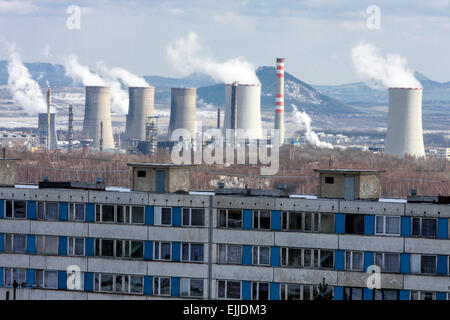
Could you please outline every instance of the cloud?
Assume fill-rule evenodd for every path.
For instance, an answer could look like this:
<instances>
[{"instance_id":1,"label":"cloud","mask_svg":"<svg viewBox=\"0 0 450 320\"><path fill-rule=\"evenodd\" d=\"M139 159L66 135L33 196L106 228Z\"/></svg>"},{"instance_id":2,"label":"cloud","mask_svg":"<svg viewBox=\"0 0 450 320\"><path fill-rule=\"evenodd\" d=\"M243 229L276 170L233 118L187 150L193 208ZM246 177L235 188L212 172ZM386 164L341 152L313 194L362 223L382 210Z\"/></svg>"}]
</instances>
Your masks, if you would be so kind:
<instances>
[{"instance_id":1,"label":"cloud","mask_svg":"<svg viewBox=\"0 0 450 320\"><path fill-rule=\"evenodd\" d=\"M240 29L250 29L254 27L255 26L254 22L249 18L251 17L241 15L234 12L224 12L222 13L214 13L213 16L213 20L214 22L223 24L227 26L231 26Z\"/></svg>"},{"instance_id":2,"label":"cloud","mask_svg":"<svg viewBox=\"0 0 450 320\"><path fill-rule=\"evenodd\" d=\"M31 3L31 1L17 1L19 0L8 1L0 0L0 13L6 13L11 14L9 13L18 14L29 14L33 12L38 10L38 7Z\"/></svg>"}]
</instances>

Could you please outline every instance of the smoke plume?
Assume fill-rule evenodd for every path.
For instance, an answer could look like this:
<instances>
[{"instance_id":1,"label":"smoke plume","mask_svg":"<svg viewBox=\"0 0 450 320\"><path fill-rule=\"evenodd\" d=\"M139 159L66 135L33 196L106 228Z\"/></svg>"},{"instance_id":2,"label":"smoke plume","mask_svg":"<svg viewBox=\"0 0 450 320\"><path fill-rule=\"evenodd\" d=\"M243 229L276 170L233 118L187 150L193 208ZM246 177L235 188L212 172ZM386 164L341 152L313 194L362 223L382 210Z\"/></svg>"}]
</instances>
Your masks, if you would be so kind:
<instances>
[{"instance_id":1,"label":"smoke plume","mask_svg":"<svg viewBox=\"0 0 450 320\"><path fill-rule=\"evenodd\" d=\"M421 88L422 86L420 82L415 78L413 71L407 68L407 60L399 55L397 54L388 54L384 58L380 53L378 48L371 43L361 42L352 49L352 59L354 67L358 76L363 80L371 87L377 89L393 87L402 87Z\"/></svg>"},{"instance_id":2,"label":"smoke plume","mask_svg":"<svg viewBox=\"0 0 450 320\"><path fill-rule=\"evenodd\" d=\"M9 89L16 103L21 106L26 113L31 115L47 111L46 110L46 105L44 97L40 88L37 82L33 80L28 70L22 62L20 55L16 51L15 44L7 44L9 52L9 57L7 70L9 75L8 84Z\"/></svg>"},{"instance_id":3,"label":"smoke plume","mask_svg":"<svg viewBox=\"0 0 450 320\"><path fill-rule=\"evenodd\" d=\"M213 57L207 56L201 56L200 52L204 51L202 46L196 33L191 32L186 36L173 41L167 46L167 56L170 62L176 70L186 76L195 72L199 72L207 74L213 78L217 82L231 83L235 81L246 84L251 84L260 82L256 74L254 66L248 62L242 57L233 58L223 62L216 61Z\"/></svg>"},{"instance_id":4,"label":"smoke plume","mask_svg":"<svg viewBox=\"0 0 450 320\"><path fill-rule=\"evenodd\" d=\"M326 142L320 141L320 140L316 133L312 130L311 125L311 119L305 111L301 112L299 112L295 105L291 104L293 111L294 118L297 122L301 123L304 128L305 139L309 144L314 145L320 148L334 149L332 148L334 148L332 144Z\"/></svg>"},{"instance_id":5,"label":"smoke plume","mask_svg":"<svg viewBox=\"0 0 450 320\"><path fill-rule=\"evenodd\" d=\"M75 55L71 55L65 58L64 65L66 70L66 74L71 77L74 81L82 82L84 86L105 86L106 84L104 80L100 77L94 73L91 72L87 66L82 65L79 61L78 57Z\"/></svg>"}]
</instances>

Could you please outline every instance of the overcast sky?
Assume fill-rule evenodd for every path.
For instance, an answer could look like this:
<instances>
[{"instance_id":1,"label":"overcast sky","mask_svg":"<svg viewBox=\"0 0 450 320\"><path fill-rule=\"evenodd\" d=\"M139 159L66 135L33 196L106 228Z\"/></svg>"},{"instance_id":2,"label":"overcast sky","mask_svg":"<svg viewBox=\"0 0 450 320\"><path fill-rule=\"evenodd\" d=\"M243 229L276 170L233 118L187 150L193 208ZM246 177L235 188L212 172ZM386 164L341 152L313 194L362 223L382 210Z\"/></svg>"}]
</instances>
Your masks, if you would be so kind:
<instances>
[{"instance_id":1,"label":"overcast sky","mask_svg":"<svg viewBox=\"0 0 450 320\"><path fill-rule=\"evenodd\" d=\"M60 0L8 1L0 0L0 35L10 42L16 43L18 51L26 62L47 61L62 63L64 57L70 54L78 54L81 62L91 67L101 60L111 67L122 67L139 75L179 76L167 60L166 49L169 42L184 36L191 31L197 33L207 52L219 61L241 56L256 66L273 65L276 57L286 57L286 70L310 84L340 84L358 80L351 63L351 48L363 39L379 46L383 54L396 53L406 58L410 67L437 81L450 81L450 0L386 0L382 1L348 0L311 0L307 1L289 0L228 0L218 1L210 0L130 1L120 0L70 1ZM365 22L369 16L365 11L369 5L377 5L381 11L380 30L370 30ZM70 5L77 5L82 8L80 29L68 29L66 23L70 15L66 11ZM3 44L0 50L0 60L8 57Z\"/></svg>"}]
</instances>

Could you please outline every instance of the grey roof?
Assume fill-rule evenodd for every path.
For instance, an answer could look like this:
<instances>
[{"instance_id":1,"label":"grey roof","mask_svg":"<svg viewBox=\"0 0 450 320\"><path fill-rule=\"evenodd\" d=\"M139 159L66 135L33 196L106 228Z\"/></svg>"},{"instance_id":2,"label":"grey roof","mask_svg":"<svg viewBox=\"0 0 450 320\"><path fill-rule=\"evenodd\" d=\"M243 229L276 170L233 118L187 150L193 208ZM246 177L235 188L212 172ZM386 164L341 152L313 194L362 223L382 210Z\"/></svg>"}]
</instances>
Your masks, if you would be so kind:
<instances>
[{"instance_id":1,"label":"grey roof","mask_svg":"<svg viewBox=\"0 0 450 320\"><path fill-rule=\"evenodd\" d=\"M138 163L132 162L134 163L127 163L128 166L139 167L153 167L162 168L181 167L191 167L195 165L176 164L156 163Z\"/></svg>"},{"instance_id":2,"label":"grey roof","mask_svg":"<svg viewBox=\"0 0 450 320\"><path fill-rule=\"evenodd\" d=\"M324 173L342 173L361 174L379 174L385 171L386 170L382 170L362 169L314 169L315 172Z\"/></svg>"}]
</instances>

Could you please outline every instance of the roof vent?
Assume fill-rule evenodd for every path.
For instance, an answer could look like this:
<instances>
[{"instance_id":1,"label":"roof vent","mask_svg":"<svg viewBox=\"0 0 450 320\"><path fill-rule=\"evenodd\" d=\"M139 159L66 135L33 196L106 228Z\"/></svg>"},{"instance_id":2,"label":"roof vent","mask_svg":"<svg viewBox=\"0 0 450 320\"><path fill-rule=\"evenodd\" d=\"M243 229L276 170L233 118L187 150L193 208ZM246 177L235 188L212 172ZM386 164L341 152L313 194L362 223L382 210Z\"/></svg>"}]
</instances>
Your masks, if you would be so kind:
<instances>
[{"instance_id":1,"label":"roof vent","mask_svg":"<svg viewBox=\"0 0 450 320\"><path fill-rule=\"evenodd\" d=\"M416 194L417 196L417 189L411 189L411 195L415 196Z\"/></svg>"},{"instance_id":2,"label":"roof vent","mask_svg":"<svg viewBox=\"0 0 450 320\"><path fill-rule=\"evenodd\" d=\"M223 182L219 182L218 185L219 189L223 189L225 187L225 183Z\"/></svg>"}]
</instances>

